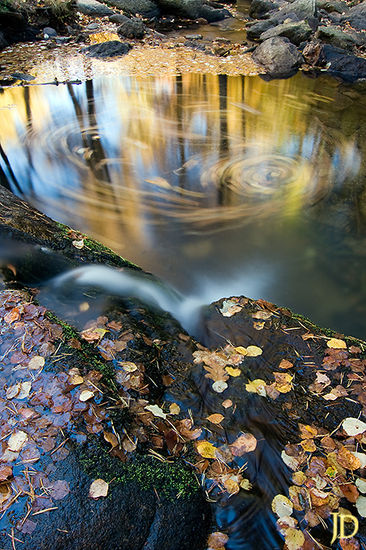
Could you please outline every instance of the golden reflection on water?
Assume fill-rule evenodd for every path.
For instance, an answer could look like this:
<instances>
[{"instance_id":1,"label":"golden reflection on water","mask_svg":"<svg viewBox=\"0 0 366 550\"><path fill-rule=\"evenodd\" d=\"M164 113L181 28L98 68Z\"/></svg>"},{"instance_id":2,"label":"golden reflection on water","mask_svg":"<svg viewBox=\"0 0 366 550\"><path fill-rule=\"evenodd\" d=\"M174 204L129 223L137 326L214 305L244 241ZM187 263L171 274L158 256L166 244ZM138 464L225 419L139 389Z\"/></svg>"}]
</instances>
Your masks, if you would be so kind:
<instances>
[{"instance_id":1,"label":"golden reflection on water","mask_svg":"<svg viewBox=\"0 0 366 550\"><path fill-rule=\"evenodd\" d=\"M90 233L124 255L163 276L179 261L182 269L196 268L204 259L210 273L218 268L212 256L220 256L225 263L233 254L238 257L238 265L255 251L264 259L272 254L271 240L282 243L276 255L296 256L303 247L301 259L309 267L316 252L316 239L303 224L307 218L330 227L338 226L345 231L356 222L358 235L363 235L364 226L362 201L358 201L357 215L350 211L346 222L337 210L341 193L362 196L358 189L365 167L364 140L360 139L364 108L350 91L329 80L313 80L302 76L268 83L257 77L230 77L223 75L186 74L146 79L133 77L105 78L76 85L19 87L7 89L0 97L1 122L0 141L14 176L2 165L11 188L26 195L33 203L53 217ZM328 275L318 274L318 280L329 287ZM333 299L334 309L341 310L343 302ZM291 305L280 292L279 301ZM228 245L226 231L232 231Z\"/></svg>"}]
</instances>

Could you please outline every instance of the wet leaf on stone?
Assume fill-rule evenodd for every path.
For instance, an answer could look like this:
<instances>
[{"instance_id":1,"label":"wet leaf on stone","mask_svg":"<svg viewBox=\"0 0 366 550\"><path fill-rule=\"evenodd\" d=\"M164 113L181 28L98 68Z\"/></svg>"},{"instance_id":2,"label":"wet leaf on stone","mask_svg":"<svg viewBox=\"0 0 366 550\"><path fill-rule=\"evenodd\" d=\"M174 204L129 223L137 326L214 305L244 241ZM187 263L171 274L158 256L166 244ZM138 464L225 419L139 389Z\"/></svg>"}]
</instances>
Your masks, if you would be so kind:
<instances>
[{"instance_id":1,"label":"wet leaf on stone","mask_svg":"<svg viewBox=\"0 0 366 550\"><path fill-rule=\"evenodd\" d=\"M215 424L219 424L224 420L224 416L222 414L216 413L207 417L207 420L212 423Z\"/></svg>"},{"instance_id":2,"label":"wet leaf on stone","mask_svg":"<svg viewBox=\"0 0 366 550\"><path fill-rule=\"evenodd\" d=\"M347 346L345 341L340 339L335 338L331 338L327 341L327 345L329 348L338 349L347 349Z\"/></svg>"},{"instance_id":3,"label":"wet leaf on stone","mask_svg":"<svg viewBox=\"0 0 366 550\"><path fill-rule=\"evenodd\" d=\"M279 517L290 516L293 512L293 504L286 496L279 494L273 498L271 505L273 512Z\"/></svg>"},{"instance_id":4,"label":"wet leaf on stone","mask_svg":"<svg viewBox=\"0 0 366 550\"><path fill-rule=\"evenodd\" d=\"M106 497L108 494L109 484L102 479L95 479L91 484L89 490L89 497L95 499L97 499L101 497Z\"/></svg>"},{"instance_id":5,"label":"wet leaf on stone","mask_svg":"<svg viewBox=\"0 0 366 550\"><path fill-rule=\"evenodd\" d=\"M252 434L248 433L244 433L237 438L233 443L229 445L231 451L234 456L241 456L246 453L254 451L257 445L257 440Z\"/></svg>"},{"instance_id":6,"label":"wet leaf on stone","mask_svg":"<svg viewBox=\"0 0 366 550\"><path fill-rule=\"evenodd\" d=\"M198 453L204 458L209 458L213 459L216 458L215 451L216 453L216 448L210 442L203 440L198 442L197 441L196 448Z\"/></svg>"}]
</instances>

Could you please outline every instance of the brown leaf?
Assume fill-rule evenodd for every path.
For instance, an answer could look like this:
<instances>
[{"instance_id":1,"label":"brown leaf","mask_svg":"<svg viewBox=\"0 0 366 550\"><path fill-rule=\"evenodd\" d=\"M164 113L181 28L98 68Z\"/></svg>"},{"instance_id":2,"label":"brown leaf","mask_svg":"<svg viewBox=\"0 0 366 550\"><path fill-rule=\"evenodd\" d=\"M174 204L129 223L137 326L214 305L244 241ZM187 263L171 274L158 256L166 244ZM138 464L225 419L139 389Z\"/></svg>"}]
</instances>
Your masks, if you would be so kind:
<instances>
[{"instance_id":1,"label":"brown leaf","mask_svg":"<svg viewBox=\"0 0 366 550\"><path fill-rule=\"evenodd\" d=\"M219 424L224 420L224 416L222 414L216 413L207 417L207 420L212 423L215 424Z\"/></svg>"},{"instance_id":2,"label":"brown leaf","mask_svg":"<svg viewBox=\"0 0 366 550\"><path fill-rule=\"evenodd\" d=\"M208 539L207 546L208 544L209 549L216 550L222 550L225 546L229 539L229 537L225 534L221 532L213 532L215 533L211 533Z\"/></svg>"},{"instance_id":3,"label":"brown leaf","mask_svg":"<svg viewBox=\"0 0 366 550\"><path fill-rule=\"evenodd\" d=\"M257 440L251 433L245 433L240 436L229 446L233 455L236 456L241 456L248 452L254 451L257 445Z\"/></svg>"},{"instance_id":4,"label":"brown leaf","mask_svg":"<svg viewBox=\"0 0 366 550\"><path fill-rule=\"evenodd\" d=\"M13 475L13 471L11 466L1 465L0 468L0 482L2 482L12 477Z\"/></svg>"},{"instance_id":5,"label":"brown leaf","mask_svg":"<svg viewBox=\"0 0 366 550\"><path fill-rule=\"evenodd\" d=\"M285 359L281 360L281 361L279 365L279 368L284 369L288 369L293 367L293 363Z\"/></svg>"}]
</instances>

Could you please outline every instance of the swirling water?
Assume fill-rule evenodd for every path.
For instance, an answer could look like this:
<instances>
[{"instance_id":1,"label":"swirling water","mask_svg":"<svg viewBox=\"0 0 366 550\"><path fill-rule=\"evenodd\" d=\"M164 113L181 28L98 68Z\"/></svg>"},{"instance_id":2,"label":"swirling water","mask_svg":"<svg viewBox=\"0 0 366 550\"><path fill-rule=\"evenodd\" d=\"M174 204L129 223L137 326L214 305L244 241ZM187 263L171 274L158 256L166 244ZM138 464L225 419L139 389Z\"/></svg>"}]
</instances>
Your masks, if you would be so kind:
<instances>
[{"instance_id":1,"label":"swirling water","mask_svg":"<svg viewBox=\"0 0 366 550\"><path fill-rule=\"evenodd\" d=\"M306 314L319 324L365 337L366 284L365 273L365 94L358 90L326 78L312 79L299 75L289 80L266 82L258 77L230 77L223 75L187 74L153 78L121 77L98 79L78 85L18 87L4 90L0 96L2 119L0 132L2 181L14 191L54 218L93 235L129 259L164 279L185 296L209 302L223 295L240 294L264 298Z\"/></svg>"}]
</instances>

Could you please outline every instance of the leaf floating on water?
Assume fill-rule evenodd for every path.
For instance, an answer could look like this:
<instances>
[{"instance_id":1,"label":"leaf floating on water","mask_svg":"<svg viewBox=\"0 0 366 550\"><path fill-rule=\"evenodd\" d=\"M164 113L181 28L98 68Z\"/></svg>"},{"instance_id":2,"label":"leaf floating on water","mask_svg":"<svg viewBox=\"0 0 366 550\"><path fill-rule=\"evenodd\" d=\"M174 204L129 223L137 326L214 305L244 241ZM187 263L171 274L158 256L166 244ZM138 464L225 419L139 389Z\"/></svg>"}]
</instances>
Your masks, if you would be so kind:
<instances>
[{"instance_id":1,"label":"leaf floating on water","mask_svg":"<svg viewBox=\"0 0 366 550\"><path fill-rule=\"evenodd\" d=\"M293 367L293 363L285 359L281 360L281 361L279 365L279 368L284 369L288 369Z\"/></svg>"},{"instance_id":2,"label":"leaf floating on water","mask_svg":"<svg viewBox=\"0 0 366 550\"><path fill-rule=\"evenodd\" d=\"M27 441L28 441L28 435L23 431L19 430L19 431L14 432L10 437L7 443L8 445L9 450L15 452L19 452Z\"/></svg>"},{"instance_id":3,"label":"leaf floating on water","mask_svg":"<svg viewBox=\"0 0 366 550\"><path fill-rule=\"evenodd\" d=\"M224 381L220 380L218 381L217 381L212 384L212 388L215 392L220 393L221 393L227 389L228 388L228 384Z\"/></svg>"},{"instance_id":4,"label":"leaf floating on water","mask_svg":"<svg viewBox=\"0 0 366 550\"><path fill-rule=\"evenodd\" d=\"M254 357L262 355L262 349L257 346L251 345L246 348L248 357Z\"/></svg>"},{"instance_id":5,"label":"leaf floating on water","mask_svg":"<svg viewBox=\"0 0 366 550\"><path fill-rule=\"evenodd\" d=\"M229 366L225 368L225 369L228 374L233 377L237 377L240 376L241 372L241 370L237 368L229 367Z\"/></svg>"},{"instance_id":6,"label":"leaf floating on water","mask_svg":"<svg viewBox=\"0 0 366 550\"><path fill-rule=\"evenodd\" d=\"M244 489L242 490L250 491L252 489L252 485L249 480L249 479L244 478L240 483L240 488Z\"/></svg>"},{"instance_id":7,"label":"leaf floating on water","mask_svg":"<svg viewBox=\"0 0 366 550\"><path fill-rule=\"evenodd\" d=\"M69 494L70 490L69 483L65 480L59 480L55 482L51 485L52 486L47 487L48 493L49 492L51 497L55 500L60 500L62 499Z\"/></svg>"},{"instance_id":8,"label":"leaf floating on water","mask_svg":"<svg viewBox=\"0 0 366 550\"><path fill-rule=\"evenodd\" d=\"M211 533L209 537L207 542L208 548L208 550L224 550L225 544L228 542L229 538L227 535L221 532L213 532L215 533Z\"/></svg>"},{"instance_id":9,"label":"leaf floating on water","mask_svg":"<svg viewBox=\"0 0 366 550\"><path fill-rule=\"evenodd\" d=\"M245 387L246 391L247 391L251 393L256 393L261 396L264 397L266 396L266 383L264 380L260 379L256 379L248 382Z\"/></svg>"},{"instance_id":10,"label":"leaf floating on water","mask_svg":"<svg viewBox=\"0 0 366 550\"><path fill-rule=\"evenodd\" d=\"M178 415L180 412L180 408L178 404L174 403L172 403L171 405L170 403L169 410L170 414L174 415Z\"/></svg>"},{"instance_id":11,"label":"leaf floating on water","mask_svg":"<svg viewBox=\"0 0 366 550\"><path fill-rule=\"evenodd\" d=\"M223 421L225 417L222 414L216 413L207 417L207 420L212 423L215 424L219 424Z\"/></svg>"},{"instance_id":12,"label":"leaf floating on water","mask_svg":"<svg viewBox=\"0 0 366 550\"><path fill-rule=\"evenodd\" d=\"M97 499L101 497L106 497L108 494L109 484L102 479L96 479L98 480L94 480L90 486L89 491L89 497L95 499Z\"/></svg>"},{"instance_id":13,"label":"leaf floating on water","mask_svg":"<svg viewBox=\"0 0 366 550\"><path fill-rule=\"evenodd\" d=\"M293 505L291 501L285 496L280 494L277 494L272 501L271 508L272 506L272 511L279 517L291 516L293 512Z\"/></svg>"},{"instance_id":14,"label":"leaf floating on water","mask_svg":"<svg viewBox=\"0 0 366 550\"><path fill-rule=\"evenodd\" d=\"M154 415L154 416L164 418L162 419L166 419L167 415L163 411L158 405L150 405L143 407Z\"/></svg>"},{"instance_id":15,"label":"leaf floating on water","mask_svg":"<svg viewBox=\"0 0 366 550\"><path fill-rule=\"evenodd\" d=\"M284 373L274 372L275 380L275 389L281 393L286 393L290 392L292 388L292 384L293 376L287 373Z\"/></svg>"},{"instance_id":16,"label":"leaf floating on water","mask_svg":"<svg viewBox=\"0 0 366 550\"><path fill-rule=\"evenodd\" d=\"M286 546L288 550L300 550L302 549L305 542L305 537L303 533L303 532L298 529L293 528L289 527L285 532L285 540Z\"/></svg>"},{"instance_id":17,"label":"leaf floating on water","mask_svg":"<svg viewBox=\"0 0 366 550\"><path fill-rule=\"evenodd\" d=\"M230 408L233 404L233 402L229 399L227 399L222 402L222 406L225 408Z\"/></svg>"},{"instance_id":18,"label":"leaf floating on water","mask_svg":"<svg viewBox=\"0 0 366 550\"><path fill-rule=\"evenodd\" d=\"M210 442L203 440L204 441L199 441L196 446L197 452L204 458L208 458L212 459L216 458L216 448Z\"/></svg>"},{"instance_id":19,"label":"leaf floating on water","mask_svg":"<svg viewBox=\"0 0 366 550\"><path fill-rule=\"evenodd\" d=\"M327 345L329 348L340 349L347 349L347 346L345 341L340 339L332 338L327 341Z\"/></svg>"},{"instance_id":20,"label":"leaf floating on water","mask_svg":"<svg viewBox=\"0 0 366 550\"><path fill-rule=\"evenodd\" d=\"M241 456L246 453L254 451L257 445L257 440L251 433L245 433L240 436L229 446L233 456Z\"/></svg>"},{"instance_id":21,"label":"leaf floating on water","mask_svg":"<svg viewBox=\"0 0 366 550\"><path fill-rule=\"evenodd\" d=\"M33 356L29 362L28 364L28 368L32 370L37 370L45 365L45 361L44 357L40 356Z\"/></svg>"},{"instance_id":22,"label":"leaf floating on water","mask_svg":"<svg viewBox=\"0 0 366 550\"><path fill-rule=\"evenodd\" d=\"M244 356L246 356L248 353L246 348L242 346L237 346L239 347L235 347L235 351L240 354Z\"/></svg>"},{"instance_id":23,"label":"leaf floating on water","mask_svg":"<svg viewBox=\"0 0 366 550\"><path fill-rule=\"evenodd\" d=\"M164 189L168 189L170 190L172 186L171 185L167 180L161 177L158 176L150 179L145 179L146 182L157 186Z\"/></svg>"},{"instance_id":24,"label":"leaf floating on water","mask_svg":"<svg viewBox=\"0 0 366 550\"><path fill-rule=\"evenodd\" d=\"M366 430L366 423L356 418L349 417L345 419L344 419L342 423L342 427L345 432L350 436L355 436L364 433Z\"/></svg>"}]
</instances>

